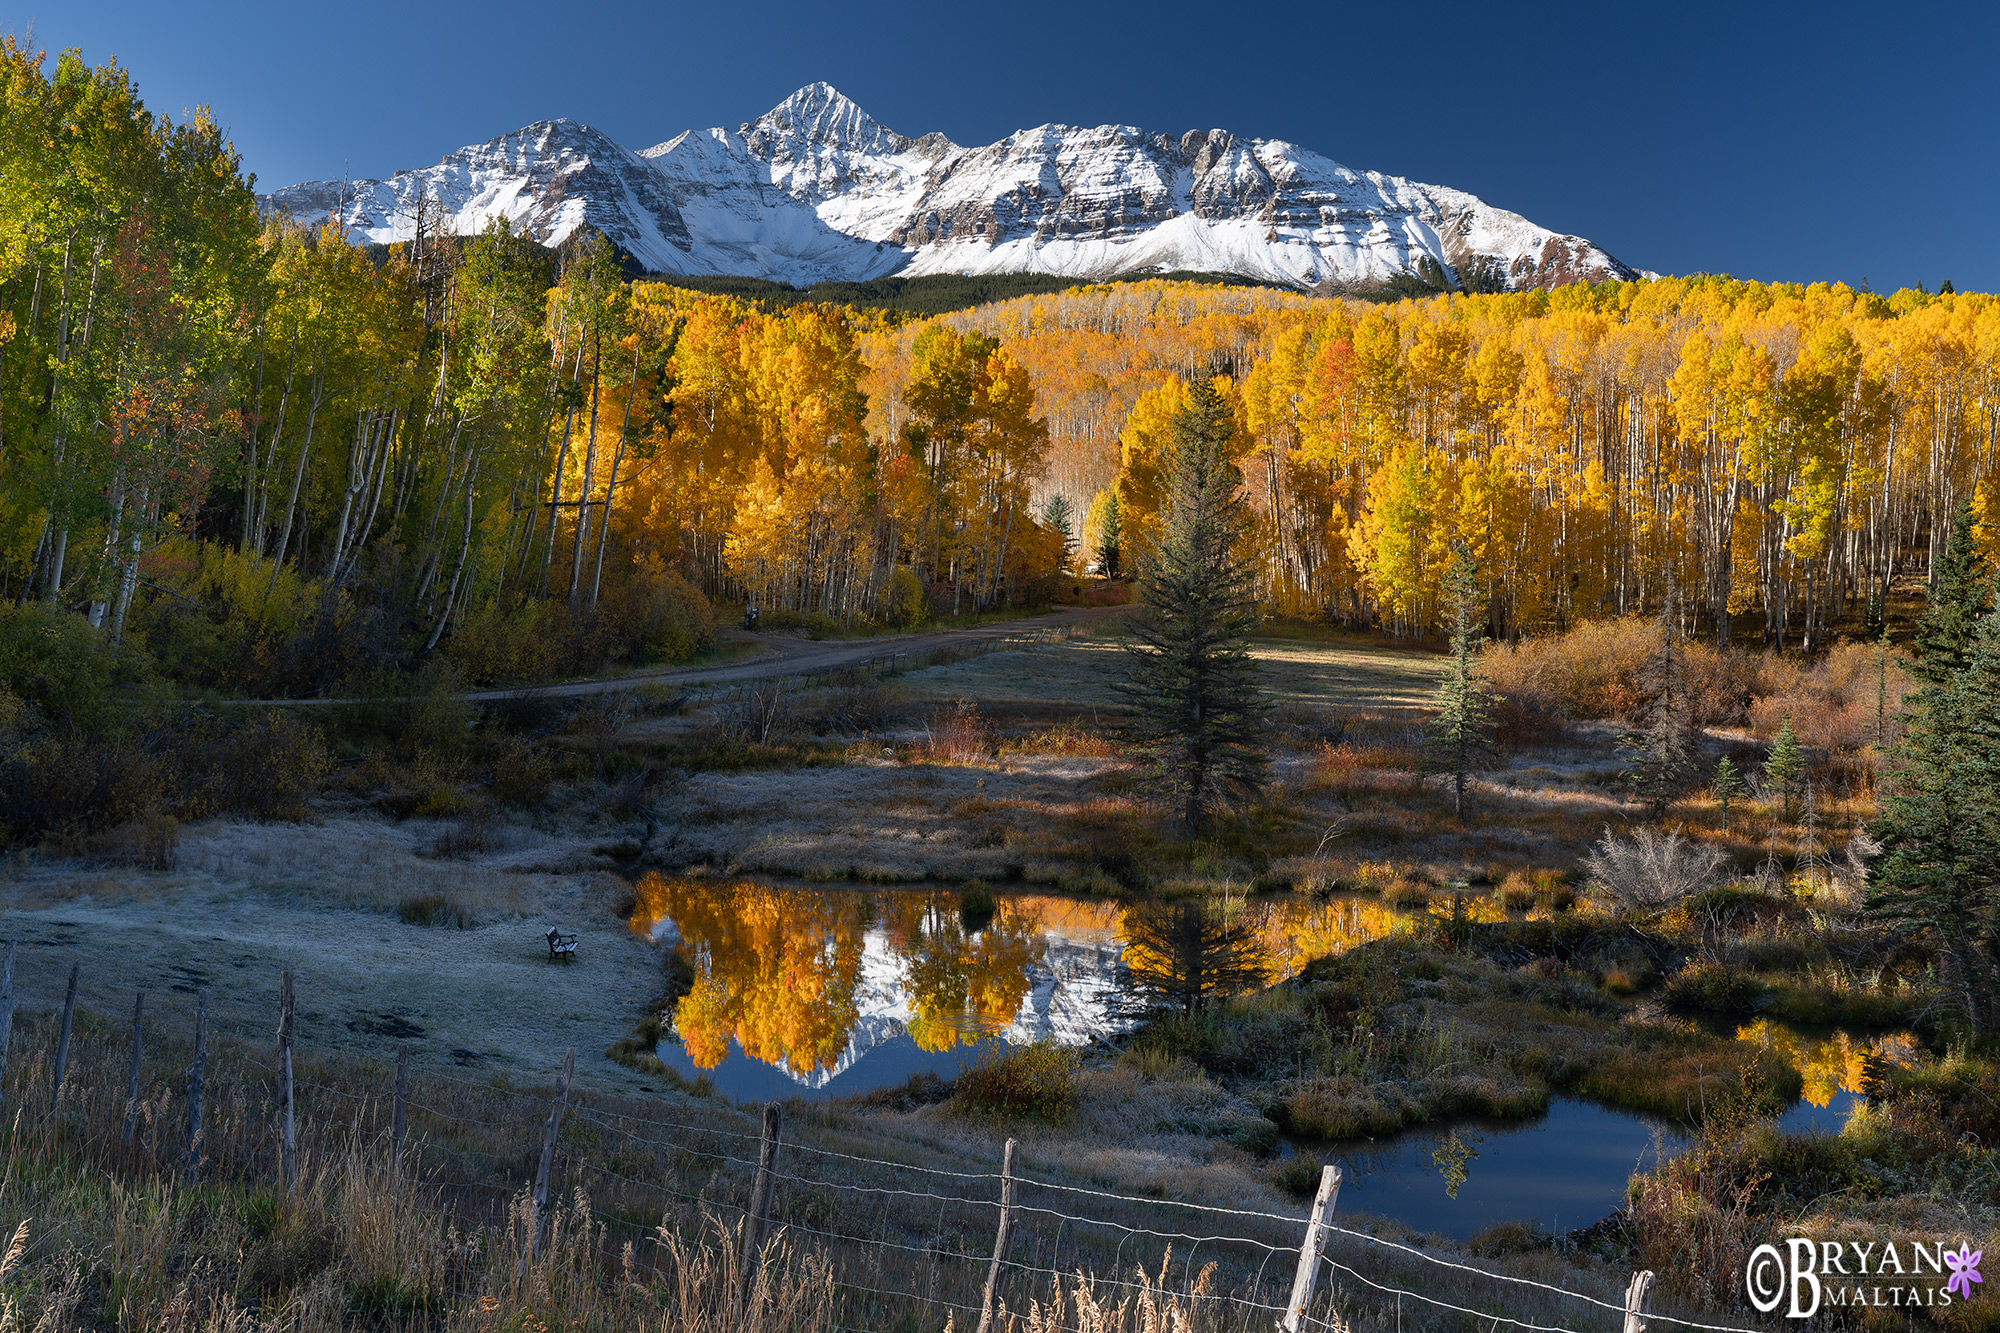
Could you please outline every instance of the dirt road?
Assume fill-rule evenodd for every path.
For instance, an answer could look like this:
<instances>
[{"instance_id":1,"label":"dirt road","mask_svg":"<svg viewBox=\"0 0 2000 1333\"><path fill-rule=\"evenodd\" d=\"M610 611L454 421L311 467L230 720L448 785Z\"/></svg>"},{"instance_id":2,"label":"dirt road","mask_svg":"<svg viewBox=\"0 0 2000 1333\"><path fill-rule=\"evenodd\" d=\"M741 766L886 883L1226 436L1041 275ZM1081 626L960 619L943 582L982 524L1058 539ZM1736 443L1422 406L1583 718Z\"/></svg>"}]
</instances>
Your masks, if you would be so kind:
<instances>
[{"instance_id":1,"label":"dirt road","mask_svg":"<svg viewBox=\"0 0 2000 1333\"><path fill-rule=\"evenodd\" d=\"M738 642L754 641L767 650L753 658L732 664L643 671L619 677L536 687L535 693L551 696L574 696L624 691L657 684L725 683L814 674L860 665L892 653L920 654L941 648L967 646L1041 630L1100 623L1132 610L1129 606L1064 609L1045 614L965 628L853 639L815 641L779 633L731 635ZM475 691L459 696L475 702L506 699L523 691L518 687Z\"/></svg>"}]
</instances>

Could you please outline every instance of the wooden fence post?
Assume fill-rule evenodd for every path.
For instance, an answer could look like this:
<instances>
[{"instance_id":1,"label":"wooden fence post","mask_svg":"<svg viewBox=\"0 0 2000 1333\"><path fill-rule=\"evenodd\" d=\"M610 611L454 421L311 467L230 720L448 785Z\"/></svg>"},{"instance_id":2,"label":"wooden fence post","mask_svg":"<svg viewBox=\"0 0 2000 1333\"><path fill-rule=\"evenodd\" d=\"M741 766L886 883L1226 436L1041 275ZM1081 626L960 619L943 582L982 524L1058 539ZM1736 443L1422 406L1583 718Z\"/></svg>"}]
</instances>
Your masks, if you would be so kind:
<instances>
[{"instance_id":1,"label":"wooden fence post","mask_svg":"<svg viewBox=\"0 0 2000 1333\"><path fill-rule=\"evenodd\" d=\"M1306 1233L1301 1245L1292 1291L1280 1326L1288 1333L1297 1333L1315 1294L1326 1227L1330 1225L1342 1179L1342 1170L1337 1164L1323 1166L1321 1182L1312 1209L1307 1218Z\"/></svg>"},{"instance_id":2,"label":"wooden fence post","mask_svg":"<svg viewBox=\"0 0 2000 1333\"><path fill-rule=\"evenodd\" d=\"M122 1136L123 1147L129 1151L134 1141L140 1092L142 1049L143 1007L146 993L142 990L136 993L135 999L128 1084L128 1098Z\"/></svg>"},{"instance_id":3,"label":"wooden fence post","mask_svg":"<svg viewBox=\"0 0 2000 1333\"><path fill-rule=\"evenodd\" d=\"M1000 1215L993 1254L983 1292L978 1333L989 1333L993 1326L996 1313L1002 1266L1010 1240L1014 1191L1014 1171L1018 1141L1009 1137L1004 1147L1001 1177Z\"/></svg>"},{"instance_id":4,"label":"wooden fence post","mask_svg":"<svg viewBox=\"0 0 2000 1333\"><path fill-rule=\"evenodd\" d=\"M8 1062L8 1052L14 1015L13 976L16 953L16 942L9 940L5 946L4 963L0 963L0 1098L4 1097L4 1079Z\"/></svg>"},{"instance_id":5,"label":"wooden fence post","mask_svg":"<svg viewBox=\"0 0 2000 1333\"><path fill-rule=\"evenodd\" d=\"M278 1033L281 1157L281 1178L284 1191L288 1197L295 1193L297 1174L295 1123L295 1092L293 1050L295 1011L295 986L293 972L285 969L281 974L280 1009Z\"/></svg>"},{"instance_id":6,"label":"wooden fence post","mask_svg":"<svg viewBox=\"0 0 2000 1333\"><path fill-rule=\"evenodd\" d=\"M54 1066L50 1106L52 1111L57 1108L65 1078L71 1040L72 1028L80 969L80 964L73 963L68 979Z\"/></svg>"},{"instance_id":7,"label":"wooden fence post","mask_svg":"<svg viewBox=\"0 0 2000 1333\"><path fill-rule=\"evenodd\" d=\"M395 1089L392 1120L392 1171L399 1176L405 1134L408 1085L408 1042L400 1042L398 1046Z\"/></svg>"},{"instance_id":8,"label":"wooden fence post","mask_svg":"<svg viewBox=\"0 0 2000 1333\"><path fill-rule=\"evenodd\" d=\"M750 1209L744 1221L738 1288L738 1310L743 1313L747 1308L759 1262L773 1194L773 1179L781 1131L781 1111L778 1102L768 1102L764 1107L759 1162Z\"/></svg>"},{"instance_id":9,"label":"wooden fence post","mask_svg":"<svg viewBox=\"0 0 2000 1333\"><path fill-rule=\"evenodd\" d=\"M539 1246L546 1223L548 1186L559 1131L573 1074L574 1047L567 1049L556 1098L550 1112L534 1190L533 1200L536 1214L528 1241L528 1257L532 1259Z\"/></svg>"},{"instance_id":10,"label":"wooden fence post","mask_svg":"<svg viewBox=\"0 0 2000 1333\"><path fill-rule=\"evenodd\" d=\"M206 1051L206 1008L204 995L198 995L193 1061L188 1074L189 1122L186 1174L190 1181L198 1176L203 1154L203 1098Z\"/></svg>"},{"instance_id":11,"label":"wooden fence post","mask_svg":"<svg viewBox=\"0 0 2000 1333\"><path fill-rule=\"evenodd\" d=\"M1644 1322L1645 1305L1651 1288L1655 1280L1655 1273L1649 1270L1640 1270L1633 1275L1628 1286L1622 1329L1622 1333L1646 1333L1647 1326Z\"/></svg>"}]
</instances>

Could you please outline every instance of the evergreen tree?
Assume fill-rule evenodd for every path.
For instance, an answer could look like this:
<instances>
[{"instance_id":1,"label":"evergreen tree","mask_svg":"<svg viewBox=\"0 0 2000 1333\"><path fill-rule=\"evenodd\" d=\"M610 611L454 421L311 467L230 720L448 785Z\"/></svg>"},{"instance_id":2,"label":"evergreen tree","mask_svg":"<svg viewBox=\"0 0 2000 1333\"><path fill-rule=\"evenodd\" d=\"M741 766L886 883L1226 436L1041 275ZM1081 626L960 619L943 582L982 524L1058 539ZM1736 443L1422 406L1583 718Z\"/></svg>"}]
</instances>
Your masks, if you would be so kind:
<instances>
[{"instance_id":1,"label":"evergreen tree","mask_svg":"<svg viewBox=\"0 0 2000 1333\"><path fill-rule=\"evenodd\" d=\"M1976 1033L1989 1031L2000 1016L2000 987L1995 986L1994 952L2000 925L2000 614L1988 613L1978 627L1967 668L1942 683L1924 685L1906 708L1902 738L1892 749L1886 794L1871 833L1884 850L1869 876L1871 910L1932 937L1944 952L1966 1017Z\"/></svg>"},{"instance_id":2,"label":"evergreen tree","mask_svg":"<svg viewBox=\"0 0 2000 1333\"><path fill-rule=\"evenodd\" d=\"M1660 642L1641 667L1636 680L1642 696L1634 717L1635 727L1621 739L1633 765L1626 777L1636 795L1650 806L1655 818L1663 818L1672 802L1684 792L1693 768L1695 735L1692 700L1678 622L1676 600L1670 592L1659 616Z\"/></svg>"},{"instance_id":3,"label":"evergreen tree","mask_svg":"<svg viewBox=\"0 0 2000 1333\"><path fill-rule=\"evenodd\" d=\"M1251 595L1253 566L1241 548L1249 517L1240 494L1241 476L1226 450L1235 429L1230 405L1210 383L1194 385L1186 408L1177 415L1162 470L1166 500L1160 541L1143 559L1140 590L1147 612L1134 627L1128 678L1119 688L1140 714L1136 729L1157 785L1175 806L1182 830L1191 837L1225 798L1251 791L1266 769L1265 757L1254 741L1264 708L1246 638L1258 618Z\"/></svg>"},{"instance_id":4,"label":"evergreen tree","mask_svg":"<svg viewBox=\"0 0 2000 1333\"><path fill-rule=\"evenodd\" d=\"M1723 833L1728 830L1732 805L1745 791L1745 780L1731 757L1725 755L1718 762L1709 788L1719 806Z\"/></svg>"},{"instance_id":5,"label":"evergreen tree","mask_svg":"<svg viewBox=\"0 0 2000 1333\"><path fill-rule=\"evenodd\" d=\"M1117 578L1120 571L1122 532L1122 522L1120 501L1116 489L1106 491L1100 519L1099 556L1103 574L1108 578Z\"/></svg>"},{"instance_id":6,"label":"evergreen tree","mask_svg":"<svg viewBox=\"0 0 2000 1333\"><path fill-rule=\"evenodd\" d=\"M1789 821L1793 817L1797 799L1806 777L1807 761L1789 715L1787 715L1765 761L1764 768L1767 789L1777 793L1781 800L1784 818Z\"/></svg>"},{"instance_id":7,"label":"evergreen tree","mask_svg":"<svg viewBox=\"0 0 2000 1333\"><path fill-rule=\"evenodd\" d=\"M1493 755L1494 698L1488 683L1478 672L1476 659L1485 638L1480 634L1481 600L1477 566L1464 542L1454 543L1454 556L1446 574L1445 597L1451 611L1450 663L1436 692L1437 712L1427 725L1427 741L1431 749L1429 766L1451 778L1455 815L1462 819L1467 776L1484 768Z\"/></svg>"},{"instance_id":8,"label":"evergreen tree","mask_svg":"<svg viewBox=\"0 0 2000 1333\"><path fill-rule=\"evenodd\" d=\"M1917 659L1913 671L1928 685L1943 685L1967 663L1980 614L1991 601L1991 590L1975 544L1973 507L1968 497L1957 510L1944 553L1934 569L1927 592L1928 607L1917 626L1912 643Z\"/></svg>"},{"instance_id":9,"label":"evergreen tree","mask_svg":"<svg viewBox=\"0 0 2000 1333\"><path fill-rule=\"evenodd\" d=\"M1060 564L1065 569L1076 549L1076 542L1071 504L1066 496L1059 492L1050 498L1044 507L1044 522L1061 537L1062 546Z\"/></svg>"}]
</instances>

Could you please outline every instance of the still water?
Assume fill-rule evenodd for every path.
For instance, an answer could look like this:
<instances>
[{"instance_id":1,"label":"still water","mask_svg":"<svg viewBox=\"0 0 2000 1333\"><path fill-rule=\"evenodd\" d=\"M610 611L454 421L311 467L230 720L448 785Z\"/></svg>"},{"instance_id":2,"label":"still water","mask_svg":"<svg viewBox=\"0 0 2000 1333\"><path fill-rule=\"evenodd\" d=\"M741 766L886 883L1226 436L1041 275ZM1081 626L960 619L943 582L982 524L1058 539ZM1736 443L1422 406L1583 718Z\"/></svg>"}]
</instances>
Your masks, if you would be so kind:
<instances>
[{"instance_id":1,"label":"still water","mask_svg":"<svg viewBox=\"0 0 2000 1333\"><path fill-rule=\"evenodd\" d=\"M1686 1135L1666 1122L1569 1098L1555 1098L1545 1116L1529 1121L1468 1120L1411 1131L1376 1141L1335 1143L1288 1142L1285 1150L1342 1164L1341 1209L1390 1217L1419 1230L1465 1239L1500 1221L1534 1221L1553 1234L1589 1225L1623 1205L1630 1175L1651 1169L1688 1147ZM1775 1121L1790 1133L1839 1133L1862 1100L1863 1057L1870 1053L1898 1062L1912 1058L1916 1044L1908 1032L1862 1036L1835 1029L1802 1027L1761 1019L1734 1028L1733 1037L1775 1051L1799 1069L1804 1086L1799 1100Z\"/></svg>"},{"instance_id":2,"label":"still water","mask_svg":"<svg viewBox=\"0 0 2000 1333\"><path fill-rule=\"evenodd\" d=\"M1468 1120L1361 1143L1288 1145L1297 1152L1342 1165L1339 1210L1389 1217L1417 1230L1465 1239L1500 1221L1533 1222L1554 1235L1594 1223L1623 1205L1629 1176L1652 1169L1687 1146L1684 1136L1647 1118L1569 1098L1555 1098L1544 1116L1527 1122Z\"/></svg>"},{"instance_id":3,"label":"still water","mask_svg":"<svg viewBox=\"0 0 2000 1333\"><path fill-rule=\"evenodd\" d=\"M1041 1039L1083 1047L1131 1026L1125 966L1138 960L1127 938L1127 909L1115 903L1031 894L1000 895L990 918L965 918L955 892L935 889L867 890L648 875L638 882L631 929L679 951L693 972L693 988L677 1006L657 1053L670 1067L733 1100L846 1097L892 1087L926 1071L947 1079L991 1050ZM1533 1219L1554 1230L1587 1225L1621 1205L1628 1177L1686 1146L1679 1134L1646 1118L1560 1097L1539 1120L1436 1126L1378 1142L1290 1146L1346 1165L1341 1208L1386 1215L1423 1229L1465 1237L1496 1221ZM1865 1037L1757 1020L1730 1034L1776 1051L1802 1071L1805 1093L1778 1121L1788 1131L1838 1132L1860 1100L1862 1056L1871 1049L1895 1059L1912 1049L1908 1035ZM1309 961L1408 929L1416 915L1365 897L1319 901L1285 898L1244 903L1273 983L1295 974Z\"/></svg>"},{"instance_id":4,"label":"still water","mask_svg":"<svg viewBox=\"0 0 2000 1333\"><path fill-rule=\"evenodd\" d=\"M919 889L870 891L647 875L639 881L632 930L678 949L694 973L694 987L672 1014L673 1040L660 1043L659 1058L688 1077L706 1077L717 1092L734 1100L843 1097L890 1087L926 1071L948 1078L990 1049L1046 1039L1078 1047L1125 1030L1133 1020L1126 985L1126 909L1114 903L1029 894L1001 895L989 920L965 920L952 891ZM1241 906L1257 931L1272 982L1294 975L1305 962L1407 928L1411 916L1368 899L1325 902L1284 899Z\"/></svg>"}]
</instances>

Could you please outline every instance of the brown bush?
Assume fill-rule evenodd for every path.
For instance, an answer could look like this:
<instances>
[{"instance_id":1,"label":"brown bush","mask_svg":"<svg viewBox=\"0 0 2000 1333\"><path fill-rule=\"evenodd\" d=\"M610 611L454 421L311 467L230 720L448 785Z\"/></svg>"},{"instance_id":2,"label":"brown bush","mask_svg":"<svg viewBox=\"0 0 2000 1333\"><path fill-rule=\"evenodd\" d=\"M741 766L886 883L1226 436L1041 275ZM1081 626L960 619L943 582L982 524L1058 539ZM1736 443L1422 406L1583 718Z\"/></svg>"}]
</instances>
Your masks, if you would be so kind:
<instances>
[{"instance_id":1,"label":"brown bush","mask_svg":"<svg viewBox=\"0 0 2000 1333\"><path fill-rule=\"evenodd\" d=\"M555 779L554 761L541 746L517 736L506 736L494 746L487 778L487 785L493 799L504 805L522 809L535 809L543 804Z\"/></svg>"},{"instance_id":2,"label":"brown bush","mask_svg":"<svg viewBox=\"0 0 2000 1333\"><path fill-rule=\"evenodd\" d=\"M1877 649L1871 644L1842 643L1817 662L1806 664L1779 656L1690 640L1683 643L1690 695L1696 700L1696 721L1710 725L1749 724L1762 735L1774 734L1788 713L1804 741L1826 749L1855 748L1872 741L1877 695ZM1659 642L1656 621L1628 618L1590 623L1564 635L1491 646L1482 657L1482 668L1502 699L1499 720L1503 739L1541 739L1563 721L1626 718L1639 701L1638 672ZM1884 710L1892 716L1911 685L1904 653L1891 651Z\"/></svg>"},{"instance_id":3,"label":"brown bush","mask_svg":"<svg viewBox=\"0 0 2000 1333\"><path fill-rule=\"evenodd\" d=\"M920 762L960 764L976 763L990 757L986 724L977 707L966 700L958 700L952 705L939 709L924 734L912 747Z\"/></svg>"},{"instance_id":4,"label":"brown bush","mask_svg":"<svg viewBox=\"0 0 2000 1333\"><path fill-rule=\"evenodd\" d=\"M1821 752L1859 749L1877 741L1878 716L1886 741L1894 738L1894 723L1903 698L1914 687L1906 654L1891 649L1883 674L1876 646L1843 641L1816 663L1775 662L1767 668L1747 715L1752 732L1764 738L1775 736L1788 716L1801 743Z\"/></svg>"}]
</instances>

